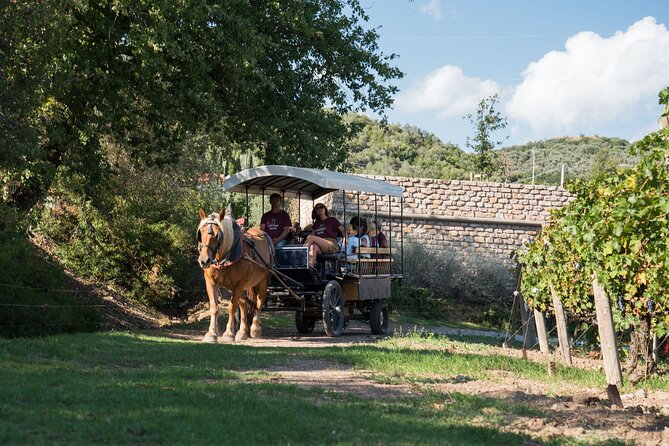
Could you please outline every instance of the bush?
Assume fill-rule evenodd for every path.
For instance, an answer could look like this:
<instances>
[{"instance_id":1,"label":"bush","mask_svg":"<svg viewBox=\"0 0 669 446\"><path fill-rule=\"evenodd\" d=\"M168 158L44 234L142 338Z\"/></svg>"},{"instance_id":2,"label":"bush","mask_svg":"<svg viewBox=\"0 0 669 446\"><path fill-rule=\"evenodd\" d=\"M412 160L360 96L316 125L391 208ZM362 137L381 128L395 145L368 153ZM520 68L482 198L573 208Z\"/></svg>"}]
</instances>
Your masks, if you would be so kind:
<instances>
[{"instance_id":1,"label":"bush","mask_svg":"<svg viewBox=\"0 0 669 446\"><path fill-rule=\"evenodd\" d=\"M0 281L0 291L2 298L0 305L0 336L7 337L30 336L82 331L93 331L99 329L101 319L98 309L92 306L101 303L97 297L86 293L72 294L56 290L64 290L65 277L61 268L49 260L43 253L27 241L24 234L19 231L18 220L13 210L0 203L0 215L8 217L0 231L0 270L2 274ZM13 225L6 224L13 220Z\"/></svg>"},{"instance_id":2,"label":"bush","mask_svg":"<svg viewBox=\"0 0 669 446\"><path fill-rule=\"evenodd\" d=\"M438 298L429 289L417 287L397 285L393 287L392 298L388 300L389 309L392 313L397 315L421 317L431 319L439 319L443 317L447 310L446 305L446 300Z\"/></svg>"},{"instance_id":3,"label":"bush","mask_svg":"<svg viewBox=\"0 0 669 446\"><path fill-rule=\"evenodd\" d=\"M441 312L442 317L447 315L448 309L459 308L458 314L459 318L500 328L507 323L515 286L514 274L497 257L468 251L458 252L449 249L439 250L432 249L410 238L404 245L404 282L409 291L398 291L397 295L402 302L396 306L397 311L416 311L411 309L412 305L431 317L439 317L435 312ZM426 301L432 309L423 308Z\"/></svg>"}]
</instances>

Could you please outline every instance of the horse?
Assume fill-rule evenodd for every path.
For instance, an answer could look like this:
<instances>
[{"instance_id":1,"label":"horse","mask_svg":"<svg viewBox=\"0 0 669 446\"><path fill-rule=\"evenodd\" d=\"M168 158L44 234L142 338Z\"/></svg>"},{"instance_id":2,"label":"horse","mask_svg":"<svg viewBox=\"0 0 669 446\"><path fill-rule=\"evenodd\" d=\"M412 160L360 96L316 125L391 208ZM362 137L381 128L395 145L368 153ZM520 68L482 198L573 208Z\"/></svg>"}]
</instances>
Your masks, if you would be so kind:
<instances>
[{"instance_id":1,"label":"horse","mask_svg":"<svg viewBox=\"0 0 669 446\"><path fill-rule=\"evenodd\" d=\"M247 314L253 312L253 320L250 331L251 338L261 337L262 331L260 316L266 298L271 266L274 262L274 246L271 239L265 232L256 227L243 231L237 222L232 219L230 210L207 215L201 207L199 210L200 222L197 229L198 253L198 263L204 274L210 309L210 323L208 331L203 338L203 342L217 342L219 337L226 341L242 341L248 338ZM218 306L221 296L220 291L223 287L232 292L232 298L228 306L228 319L225 331L221 337L218 326ZM239 330L235 333L235 312L240 309L240 319ZM247 304L252 305L251 311L247 313Z\"/></svg>"}]
</instances>

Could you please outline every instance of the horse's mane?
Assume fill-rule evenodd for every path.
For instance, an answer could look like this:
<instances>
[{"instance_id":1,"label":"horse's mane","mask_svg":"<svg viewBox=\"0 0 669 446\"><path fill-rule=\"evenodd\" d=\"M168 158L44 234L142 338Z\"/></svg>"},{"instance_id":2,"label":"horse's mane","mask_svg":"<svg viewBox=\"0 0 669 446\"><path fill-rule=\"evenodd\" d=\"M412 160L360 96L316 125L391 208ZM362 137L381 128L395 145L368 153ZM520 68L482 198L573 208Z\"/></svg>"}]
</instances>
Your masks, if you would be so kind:
<instances>
[{"instance_id":1,"label":"horse's mane","mask_svg":"<svg viewBox=\"0 0 669 446\"><path fill-rule=\"evenodd\" d=\"M223 233L223 237L221 243L221 248L218 255L224 254L229 252L234 242L234 238L233 221L229 213L227 213L222 220L219 220L221 224L220 231L221 229Z\"/></svg>"}]
</instances>

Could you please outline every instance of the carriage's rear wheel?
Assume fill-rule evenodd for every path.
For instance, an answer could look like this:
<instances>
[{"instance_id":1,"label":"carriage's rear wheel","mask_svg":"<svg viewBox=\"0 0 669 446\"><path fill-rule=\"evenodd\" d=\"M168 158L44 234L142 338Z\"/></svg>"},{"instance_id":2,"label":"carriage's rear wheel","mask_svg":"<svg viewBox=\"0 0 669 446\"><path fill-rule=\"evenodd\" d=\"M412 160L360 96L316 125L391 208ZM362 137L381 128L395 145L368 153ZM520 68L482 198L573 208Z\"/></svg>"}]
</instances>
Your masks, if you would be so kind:
<instances>
[{"instance_id":1,"label":"carriage's rear wheel","mask_svg":"<svg viewBox=\"0 0 669 446\"><path fill-rule=\"evenodd\" d=\"M322 308L323 316L323 322L326 334L331 337L338 337L343 329L345 320L345 309L343 292L340 284L336 280L332 280L327 283L324 291Z\"/></svg>"},{"instance_id":2,"label":"carriage's rear wheel","mask_svg":"<svg viewBox=\"0 0 669 446\"><path fill-rule=\"evenodd\" d=\"M307 316L305 316L303 311L296 311L295 316L295 321L296 327L299 333L304 334L309 334L313 332L316 322L316 318Z\"/></svg>"},{"instance_id":3,"label":"carriage's rear wheel","mask_svg":"<svg viewBox=\"0 0 669 446\"><path fill-rule=\"evenodd\" d=\"M382 300L377 300L372 303L369 319L370 327L373 334L377 335L386 333L388 329L388 308Z\"/></svg>"}]
</instances>

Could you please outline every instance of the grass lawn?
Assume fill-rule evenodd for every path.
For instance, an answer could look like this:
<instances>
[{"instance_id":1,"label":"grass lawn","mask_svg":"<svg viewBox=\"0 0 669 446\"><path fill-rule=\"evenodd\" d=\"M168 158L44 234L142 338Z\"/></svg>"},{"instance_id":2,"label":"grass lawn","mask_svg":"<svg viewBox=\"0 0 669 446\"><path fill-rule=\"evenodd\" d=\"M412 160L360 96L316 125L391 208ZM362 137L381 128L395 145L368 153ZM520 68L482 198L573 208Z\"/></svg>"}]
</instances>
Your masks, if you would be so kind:
<instances>
[{"instance_id":1,"label":"grass lawn","mask_svg":"<svg viewBox=\"0 0 669 446\"><path fill-rule=\"evenodd\" d=\"M140 333L111 332L91 334L61 335L43 338L0 340L0 444L203 444L412 444L493 445L526 444L532 437L501 432L506 414L541 417L542 413L530 407L472 395L429 393L393 400L363 398L321 389L306 389L256 378L268 376L267 367L287 365L296 355L342 363L374 372L380 380L408 381L451 376L456 373L482 378L491 370L510 370L523 376L537 377L542 373L538 366L521 360L476 354L452 354L437 350L413 350L392 338L376 346L358 346L339 348L289 349L189 342ZM557 378L601 385L601 379L586 372L576 373L560 370ZM580 444L567 437L553 439L550 444ZM483 415L489 420L486 428L473 421Z\"/></svg>"}]
</instances>

